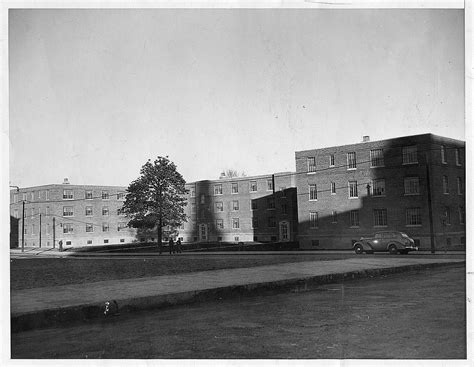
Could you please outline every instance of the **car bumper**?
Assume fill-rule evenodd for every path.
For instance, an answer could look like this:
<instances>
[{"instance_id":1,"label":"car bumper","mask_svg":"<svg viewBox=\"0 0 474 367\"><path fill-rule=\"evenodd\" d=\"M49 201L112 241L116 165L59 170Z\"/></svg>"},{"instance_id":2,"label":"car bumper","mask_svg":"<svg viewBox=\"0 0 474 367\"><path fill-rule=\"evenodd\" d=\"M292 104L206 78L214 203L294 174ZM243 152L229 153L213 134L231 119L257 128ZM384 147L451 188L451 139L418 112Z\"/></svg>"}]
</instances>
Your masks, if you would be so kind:
<instances>
[{"instance_id":1,"label":"car bumper","mask_svg":"<svg viewBox=\"0 0 474 367\"><path fill-rule=\"evenodd\" d=\"M404 250L411 251L418 251L418 247L414 246L406 246L405 245Z\"/></svg>"}]
</instances>

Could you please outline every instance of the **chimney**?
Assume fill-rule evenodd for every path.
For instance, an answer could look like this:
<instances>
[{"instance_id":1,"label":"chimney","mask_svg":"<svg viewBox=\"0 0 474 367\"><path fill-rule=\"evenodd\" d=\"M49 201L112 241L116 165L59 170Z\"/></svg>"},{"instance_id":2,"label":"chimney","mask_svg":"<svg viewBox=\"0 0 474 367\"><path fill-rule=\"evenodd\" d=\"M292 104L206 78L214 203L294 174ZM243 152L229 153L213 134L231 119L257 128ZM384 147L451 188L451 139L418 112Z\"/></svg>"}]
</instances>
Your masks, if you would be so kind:
<instances>
[{"instance_id":1,"label":"chimney","mask_svg":"<svg viewBox=\"0 0 474 367\"><path fill-rule=\"evenodd\" d=\"M69 184L69 182L68 178L64 178L64 180L63 184Z\"/></svg>"},{"instance_id":2,"label":"chimney","mask_svg":"<svg viewBox=\"0 0 474 367\"><path fill-rule=\"evenodd\" d=\"M219 179L225 179L226 178L226 174L223 170L223 172L221 172Z\"/></svg>"},{"instance_id":3,"label":"chimney","mask_svg":"<svg viewBox=\"0 0 474 367\"><path fill-rule=\"evenodd\" d=\"M363 136L363 138L362 142L369 142L370 140L370 136Z\"/></svg>"}]
</instances>

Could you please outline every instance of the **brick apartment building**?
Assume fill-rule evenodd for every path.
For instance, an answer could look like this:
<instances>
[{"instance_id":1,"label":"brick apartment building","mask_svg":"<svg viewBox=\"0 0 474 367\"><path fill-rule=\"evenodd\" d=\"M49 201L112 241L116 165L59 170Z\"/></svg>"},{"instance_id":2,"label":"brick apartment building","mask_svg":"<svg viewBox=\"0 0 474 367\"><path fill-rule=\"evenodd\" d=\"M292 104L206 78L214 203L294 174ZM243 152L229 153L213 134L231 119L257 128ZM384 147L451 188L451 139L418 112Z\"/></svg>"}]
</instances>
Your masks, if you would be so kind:
<instances>
[{"instance_id":1,"label":"brick apartment building","mask_svg":"<svg viewBox=\"0 0 474 367\"><path fill-rule=\"evenodd\" d=\"M430 249L432 245L437 249L448 247L465 247L465 142L429 134L425 134L371 142L366 136L362 143L296 152L296 184L298 196L299 242L301 248L312 249L349 249L354 241L363 236L369 236L378 231L395 230L407 233L417 241L422 249Z\"/></svg>"},{"instance_id":2,"label":"brick apartment building","mask_svg":"<svg viewBox=\"0 0 474 367\"><path fill-rule=\"evenodd\" d=\"M18 230L18 236L12 237L10 247L16 247L21 246L21 232L22 202L25 201L25 213L24 238L25 246L36 247L53 247L53 220L55 225L55 242L56 248L61 239L64 246L80 246L119 243L128 243L136 240L136 231L127 227L128 219L119 212L125 197L125 187L111 186L71 185L66 178L64 183L39 186L10 191L10 212L11 220L17 222Z\"/></svg>"},{"instance_id":3,"label":"brick apartment building","mask_svg":"<svg viewBox=\"0 0 474 367\"><path fill-rule=\"evenodd\" d=\"M294 173L287 172L260 176L232 178L223 177L219 180L201 181L185 184L188 191L188 205L185 210L189 219L179 231L179 235L186 242L197 242L220 241L224 242L255 241L263 242L278 241L296 241L298 227L296 201L296 191L294 180Z\"/></svg>"}]
</instances>

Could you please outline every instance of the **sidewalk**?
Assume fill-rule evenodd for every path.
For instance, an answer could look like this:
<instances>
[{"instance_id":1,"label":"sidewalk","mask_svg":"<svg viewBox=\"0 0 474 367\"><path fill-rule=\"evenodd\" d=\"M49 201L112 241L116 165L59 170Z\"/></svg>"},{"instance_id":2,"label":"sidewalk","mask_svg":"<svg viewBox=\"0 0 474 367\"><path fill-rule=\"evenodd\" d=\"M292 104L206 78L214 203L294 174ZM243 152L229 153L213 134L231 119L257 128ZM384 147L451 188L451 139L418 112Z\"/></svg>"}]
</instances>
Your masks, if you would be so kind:
<instances>
[{"instance_id":1,"label":"sidewalk","mask_svg":"<svg viewBox=\"0 0 474 367\"><path fill-rule=\"evenodd\" d=\"M433 259L395 257L391 258L361 257L342 260L326 261L313 261L273 265L250 268L227 269L175 275L96 282L92 283L28 289L11 292L11 313L12 331L17 331L46 326L56 325L68 321L102 317L106 301L117 301L120 313L141 309L155 308L206 300L216 299L241 294L257 293L265 289L285 288L292 289L310 284L322 284L346 279L359 278L446 265L466 263L464 259Z\"/></svg>"}]
</instances>

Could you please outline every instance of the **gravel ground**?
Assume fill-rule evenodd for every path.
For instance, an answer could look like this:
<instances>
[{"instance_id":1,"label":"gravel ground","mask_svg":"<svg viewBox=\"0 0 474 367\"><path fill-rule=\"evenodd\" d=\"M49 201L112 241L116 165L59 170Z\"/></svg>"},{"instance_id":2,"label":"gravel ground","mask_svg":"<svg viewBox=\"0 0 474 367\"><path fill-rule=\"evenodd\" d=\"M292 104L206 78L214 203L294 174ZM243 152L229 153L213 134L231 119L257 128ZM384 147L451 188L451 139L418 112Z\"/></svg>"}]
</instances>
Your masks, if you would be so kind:
<instances>
[{"instance_id":1,"label":"gravel ground","mask_svg":"<svg viewBox=\"0 0 474 367\"><path fill-rule=\"evenodd\" d=\"M230 268L253 267L257 266L306 261L320 261L342 259L356 256L351 254L301 255L257 255L253 254L243 255L181 255L162 256L118 257L62 258L42 258L12 259L10 263L11 289L16 290L49 286L86 283L90 282L108 280L146 277Z\"/></svg>"},{"instance_id":2,"label":"gravel ground","mask_svg":"<svg viewBox=\"0 0 474 367\"><path fill-rule=\"evenodd\" d=\"M296 358L333 359L466 359L466 311L465 266L452 266L442 268L386 276L378 278L350 281L280 294L268 293L260 296L201 303L169 309L121 315L86 324L16 333L11 336L12 358L85 358L90 359L109 358L159 359L244 358L281 359Z\"/></svg>"}]
</instances>

